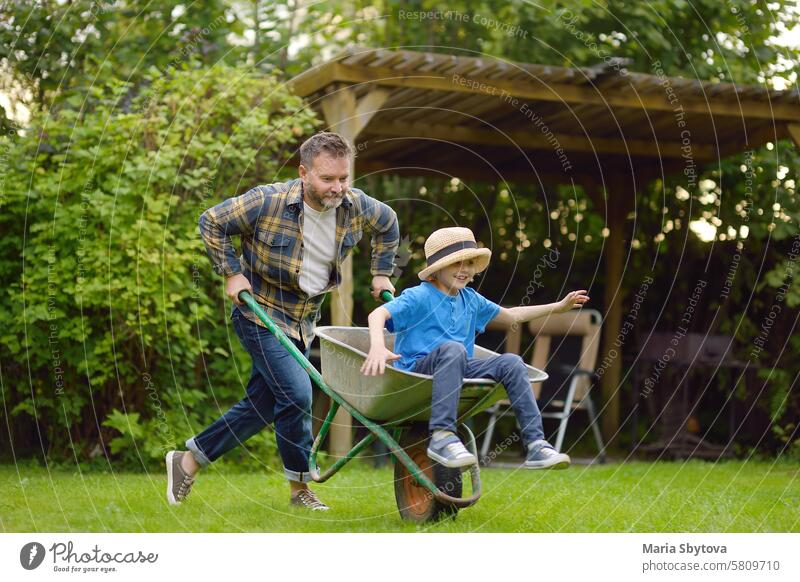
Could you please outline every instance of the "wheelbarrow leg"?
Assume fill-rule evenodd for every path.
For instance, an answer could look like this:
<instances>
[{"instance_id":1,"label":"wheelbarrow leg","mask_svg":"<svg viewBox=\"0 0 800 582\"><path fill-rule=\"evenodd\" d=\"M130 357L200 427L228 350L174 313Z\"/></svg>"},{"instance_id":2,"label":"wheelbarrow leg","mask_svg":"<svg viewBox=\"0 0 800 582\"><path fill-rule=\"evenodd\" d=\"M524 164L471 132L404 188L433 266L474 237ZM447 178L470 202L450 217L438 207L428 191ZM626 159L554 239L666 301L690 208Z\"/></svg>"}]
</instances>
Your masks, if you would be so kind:
<instances>
[{"instance_id":1,"label":"wheelbarrow leg","mask_svg":"<svg viewBox=\"0 0 800 582\"><path fill-rule=\"evenodd\" d=\"M487 410L490 415L480 453L480 459L486 459L488 454L496 424L499 410L499 405L496 404Z\"/></svg>"},{"instance_id":2,"label":"wheelbarrow leg","mask_svg":"<svg viewBox=\"0 0 800 582\"><path fill-rule=\"evenodd\" d=\"M333 402L330 410L313 444L309 458L309 472L312 478L316 482L325 482L376 439L376 434L371 432L357 444L344 456L339 459L328 469L322 474L320 474L317 462L317 455L339 407L339 403Z\"/></svg>"}]
</instances>

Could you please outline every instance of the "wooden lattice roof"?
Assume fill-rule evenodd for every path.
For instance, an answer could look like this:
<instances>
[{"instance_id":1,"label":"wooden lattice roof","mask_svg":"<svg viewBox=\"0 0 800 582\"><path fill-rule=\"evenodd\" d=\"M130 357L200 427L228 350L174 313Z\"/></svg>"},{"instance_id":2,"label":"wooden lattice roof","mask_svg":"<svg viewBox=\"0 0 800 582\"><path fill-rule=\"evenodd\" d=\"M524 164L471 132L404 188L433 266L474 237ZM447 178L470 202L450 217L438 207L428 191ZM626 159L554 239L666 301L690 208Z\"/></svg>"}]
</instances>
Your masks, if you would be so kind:
<instances>
[{"instance_id":1,"label":"wooden lattice roof","mask_svg":"<svg viewBox=\"0 0 800 582\"><path fill-rule=\"evenodd\" d=\"M356 143L358 175L374 172L426 174L546 184L574 183L583 185L606 222L609 234L603 245L605 272L603 354L609 354L621 328L627 216L635 207L637 188L655 177L683 172L690 187L703 165L716 163L724 157L790 136L800 147L800 96L797 91L777 91L759 87L666 77L655 67L653 74L627 73L614 60L591 68L567 68L511 62L489 57L456 56L409 50L368 49L355 47L291 79L290 86L320 112L329 127ZM604 397L603 426L608 436L616 435L620 420L619 393L622 359L614 357L601 383ZM352 312L352 274L346 266L341 287L332 307L334 324L348 325ZM349 448L336 442L350 440L348 427L342 423L342 434L332 435L333 449L343 455Z\"/></svg>"},{"instance_id":2,"label":"wooden lattice roof","mask_svg":"<svg viewBox=\"0 0 800 582\"><path fill-rule=\"evenodd\" d=\"M645 178L714 162L729 155L798 133L800 97L797 91L770 90L762 87L667 77L655 69L653 74L629 73L613 62L590 68L568 68L511 62L489 57L458 56L408 50L353 48L289 81L294 90L321 110L335 105L330 98L347 91L358 104L355 135L359 172L396 171L403 173L437 173L481 177L531 178L533 174L560 181L600 180L609 172L639 173Z\"/></svg>"}]
</instances>

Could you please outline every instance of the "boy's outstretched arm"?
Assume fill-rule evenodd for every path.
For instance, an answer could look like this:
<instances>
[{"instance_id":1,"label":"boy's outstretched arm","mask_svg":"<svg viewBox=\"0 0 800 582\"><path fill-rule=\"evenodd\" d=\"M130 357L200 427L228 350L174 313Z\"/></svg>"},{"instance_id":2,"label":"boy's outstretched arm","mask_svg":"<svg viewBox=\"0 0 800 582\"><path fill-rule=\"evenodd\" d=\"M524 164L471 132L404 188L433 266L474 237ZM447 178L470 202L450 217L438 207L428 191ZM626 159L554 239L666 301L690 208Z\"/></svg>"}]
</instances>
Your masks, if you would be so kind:
<instances>
[{"instance_id":1,"label":"boy's outstretched arm","mask_svg":"<svg viewBox=\"0 0 800 582\"><path fill-rule=\"evenodd\" d=\"M384 340L384 329L386 321L391 319L391 314L385 307L381 306L372 311L369 316L368 320L370 339L370 349L366 359L361 368L361 373L368 376L384 373L387 361L394 361L400 359L399 355L395 354L386 348Z\"/></svg>"},{"instance_id":2,"label":"boy's outstretched arm","mask_svg":"<svg viewBox=\"0 0 800 582\"><path fill-rule=\"evenodd\" d=\"M556 313L563 313L582 306L590 299L586 290L569 292L563 299L557 302L543 305L522 306L510 308L501 308L497 315L493 321L503 325L511 325L515 323L521 323L530 321L534 319Z\"/></svg>"}]
</instances>

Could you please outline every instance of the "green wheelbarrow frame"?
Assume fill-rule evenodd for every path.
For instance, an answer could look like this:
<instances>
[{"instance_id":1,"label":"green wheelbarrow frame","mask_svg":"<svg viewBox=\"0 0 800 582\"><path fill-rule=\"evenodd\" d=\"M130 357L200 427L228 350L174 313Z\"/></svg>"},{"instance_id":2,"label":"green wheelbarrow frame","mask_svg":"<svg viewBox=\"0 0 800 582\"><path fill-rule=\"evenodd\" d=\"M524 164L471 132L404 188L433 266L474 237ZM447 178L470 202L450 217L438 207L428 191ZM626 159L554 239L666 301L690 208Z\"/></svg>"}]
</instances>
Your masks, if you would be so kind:
<instances>
[{"instance_id":1,"label":"green wheelbarrow frame","mask_svg":"<svg viewBox=\"0 0 800 582\"><path fill-rule=\"evenodd\" d=\"M470 497L453 497L440 490L398 443L404 429L409 426L409 422L420 418L430 406L429 401L415 410L406 410L398 417L377 422L369 418L351 404L339 393L327 385L321 374L246 290L239 294L239 299L249 306L270 331L309 375L311 379L331 400L331 407L312 446L309 458L309 472L313 481L321 483L326 481L377 439L385 445L395 460L404 466L420 486L424 487L437 501L460 508L469 507L478 501L482 492L479 468L477 464L469 467L472 489ZM340 407L367 428L369 434L356 444L347 454L340 458L329 468L321 474L317 461L318 452ZM460 423L474 414L489 407L504 396L504 390L495 384L493 389L486 390L459 417ZM472 454L478 457L477 447L474 436L468 427L462 423L460 427L466 437L466 444ZM388 302L394 297L384 290L380 298ZM536 370L539 374L534 381L541 381L547 378L546 373ZM491 388L492 382L486 382Z\"/></svg>"}]
</instances>

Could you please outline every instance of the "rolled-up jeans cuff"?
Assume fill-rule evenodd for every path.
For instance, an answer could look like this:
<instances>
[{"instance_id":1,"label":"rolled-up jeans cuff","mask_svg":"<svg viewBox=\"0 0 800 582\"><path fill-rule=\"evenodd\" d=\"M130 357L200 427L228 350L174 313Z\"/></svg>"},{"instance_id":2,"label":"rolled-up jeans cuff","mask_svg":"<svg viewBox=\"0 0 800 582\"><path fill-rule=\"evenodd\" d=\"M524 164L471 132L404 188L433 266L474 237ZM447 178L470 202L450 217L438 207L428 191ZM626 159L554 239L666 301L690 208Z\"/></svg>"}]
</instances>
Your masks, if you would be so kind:
<instances>
[{"instance_id":1,"label":"rolled-up jeans cuff","mask_svg":"<svg viewBox=\"0 0 800 582\"><path fill-rule=\"evenodd\" d=\"M186 447L190 450L194 457L197 463L202 467L208 466L211 462L205 454L199 447L196 442L194 438L190 438L185 442Z\"/></svg>"},{"instance_id":2,"label":"rolled-up jeans cuff","mask_svg":"<svg viewBox=\"0 0 800 582\"><path fill-rule=\"evenodd\" d=\"M286 478L290 481L305 483L308 483L313 481L310 473L306 471L304 472L293 471L285 467L284 466L284 471Z\"/></svg>"}]
</instances>

